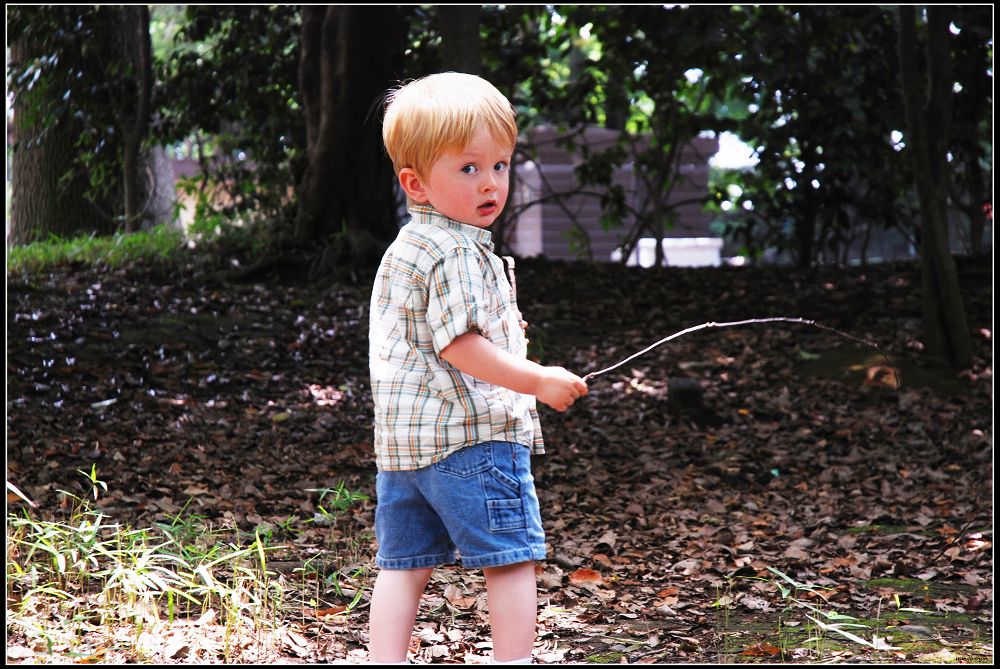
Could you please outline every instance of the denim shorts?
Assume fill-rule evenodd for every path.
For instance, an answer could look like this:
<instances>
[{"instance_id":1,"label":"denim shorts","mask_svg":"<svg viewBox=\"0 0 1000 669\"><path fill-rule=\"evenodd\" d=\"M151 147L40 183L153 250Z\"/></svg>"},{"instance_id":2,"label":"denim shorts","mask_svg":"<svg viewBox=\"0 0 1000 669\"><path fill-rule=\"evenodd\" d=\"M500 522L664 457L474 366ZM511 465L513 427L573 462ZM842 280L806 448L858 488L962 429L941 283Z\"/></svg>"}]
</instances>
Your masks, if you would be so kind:
<instances>
[{"instance_id":1,"label":"denim shorts","mask_svg":"<svg viewBox=\"0 0 1000 669\"><path fill-rule=\"evenodd\" d=\"M463 566L477 568L501 566L545 558L546 552L539 507L530 466L529 447L509 442L492 441L466 447L427 467L408 471L379 471L376 478L377 505L375 519L375 531L379 546L376 561L377 567L394 570L434 567L460 559Z\"/></svg>"}]
</instances>

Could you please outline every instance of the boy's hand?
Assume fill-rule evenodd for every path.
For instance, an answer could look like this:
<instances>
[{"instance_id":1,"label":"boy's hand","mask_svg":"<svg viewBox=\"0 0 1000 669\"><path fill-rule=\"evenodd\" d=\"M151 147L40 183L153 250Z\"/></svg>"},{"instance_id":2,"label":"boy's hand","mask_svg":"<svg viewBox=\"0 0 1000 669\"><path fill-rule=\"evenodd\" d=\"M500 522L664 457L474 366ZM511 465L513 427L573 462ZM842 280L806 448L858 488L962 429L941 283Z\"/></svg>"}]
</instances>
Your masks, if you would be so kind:
<instances>
[{"instance_id":1,"label":"boy's hand","mask_svg":"<svg viewBox=\"0 0 1000 669\"><path fill-rule=\"evenodd\" d=\"M563 368L551 366L543 368L543 373L535 395L538 400L560 412L566 411L577 399L588 392L588 387L582 378Z\"/></svg>"},{"instance_id":2,"label":"boy's hand","mask_svg":"<svg viewBox=\"0 0 1000 669\"><path fill-rule=\"evenodd\" d=\"M455 338L440 354L441 358L461 371L484 381L521 393L533 395L541 402L561 412L566 410L581 396L589 391L583 378L561 367L547 367L513 355L495 345L480 334L469 331Z\"/></svg>"}]
</instances>

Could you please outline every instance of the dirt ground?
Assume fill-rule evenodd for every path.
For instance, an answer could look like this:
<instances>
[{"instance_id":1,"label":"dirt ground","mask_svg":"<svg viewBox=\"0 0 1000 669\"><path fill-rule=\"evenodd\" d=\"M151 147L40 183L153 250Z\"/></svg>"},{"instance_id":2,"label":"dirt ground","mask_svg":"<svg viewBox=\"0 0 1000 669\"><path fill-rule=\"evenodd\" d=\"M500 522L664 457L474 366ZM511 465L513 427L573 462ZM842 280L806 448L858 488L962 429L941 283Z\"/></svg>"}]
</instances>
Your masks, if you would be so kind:
<instances>
[{"instance_id":1,"label":"dirt ground","mask_svg":"<svg viewBox=\"0 0 1000 669\"><path fill-rule=\"evenodd\" d=\"M704 330L677 339L590 383L590 393L564 414L540 408L547 453L533 461L550 556L538 564L539 616L535 659L542 663L807 662L992 662L992 274L988 260L959 264L976 357L975 368L956 374L922 356L918 266L910 265L802 271L776 268L641 269L524 259L517 264L520 308L529 324L530 355L582 374L608 366L670 334L701 323L779 316L809 319L879 345L880 352L824 329L789 322ZM132 268L103 273L78 266L37 278L7 277L7 478L39 505L36 514L58 517L61 497L93 464L109 488L99 501L104 513L136 528L195 517L202 527L266 535L283 548L272 557L273 572L295 593L270 632L235 640L223 655L223 625L210 619L176 620L141 657L110 644L93 661L106 662L364 662L368 597L374 576L372 418L367 366L368 287L233 282L218 272L196 266L174 272ZM416 662L486 663L491 648L481 573L450 566L437 570L422 604L411 650ZM18 628L8 627L8 662L55 661L26 642ZM322 494L337 487L366 497L327 524ZM302 576L305 563L323 563L312 582Z\"/></svg>"}]
</instances>

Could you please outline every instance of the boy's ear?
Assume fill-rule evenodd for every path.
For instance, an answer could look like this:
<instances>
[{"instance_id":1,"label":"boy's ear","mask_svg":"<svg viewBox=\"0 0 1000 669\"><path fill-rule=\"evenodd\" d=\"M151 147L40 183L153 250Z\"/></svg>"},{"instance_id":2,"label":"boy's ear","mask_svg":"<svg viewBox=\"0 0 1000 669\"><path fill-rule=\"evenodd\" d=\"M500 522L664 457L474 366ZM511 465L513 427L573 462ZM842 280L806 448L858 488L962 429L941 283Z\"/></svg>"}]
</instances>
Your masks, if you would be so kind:
<instances>
[{"instance_id":1,"label":"boy's ear","mask_svg":"<svg viewBox=\"0 0 1000 669\"><path fill-rule=\"evenodd\" d=\"M400 185L410 200L416 203L424 204L429 202L428 195L422 180L413 168L404 168L399 171L398 177Z\"/></svg>"}]
</instances>

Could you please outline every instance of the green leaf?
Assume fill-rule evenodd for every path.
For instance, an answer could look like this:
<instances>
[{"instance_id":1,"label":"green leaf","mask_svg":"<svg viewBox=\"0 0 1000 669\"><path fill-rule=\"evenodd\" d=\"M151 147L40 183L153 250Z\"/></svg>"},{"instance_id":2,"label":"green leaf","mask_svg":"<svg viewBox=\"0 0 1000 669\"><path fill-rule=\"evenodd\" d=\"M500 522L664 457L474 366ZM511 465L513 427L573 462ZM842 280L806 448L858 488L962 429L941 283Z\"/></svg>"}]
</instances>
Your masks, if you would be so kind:
<instances>
[{"instance_id":1,"label":"green leaf","mask_svg":"<svg viewBox=\"0 0 1000 669\"><path fill-rule=\"evenodd\" d=\"M7 490L13 493L25 502L31 507L35 507L37 505L31 500L12 483L10 481L6 481Z\"/></svg>"}]
</instances>

